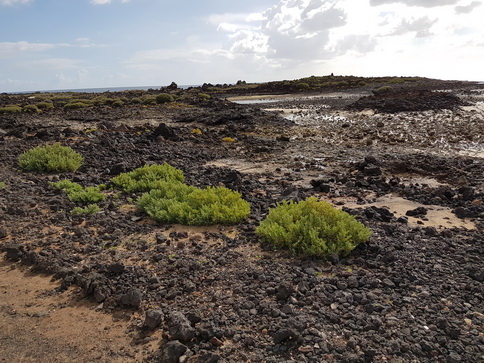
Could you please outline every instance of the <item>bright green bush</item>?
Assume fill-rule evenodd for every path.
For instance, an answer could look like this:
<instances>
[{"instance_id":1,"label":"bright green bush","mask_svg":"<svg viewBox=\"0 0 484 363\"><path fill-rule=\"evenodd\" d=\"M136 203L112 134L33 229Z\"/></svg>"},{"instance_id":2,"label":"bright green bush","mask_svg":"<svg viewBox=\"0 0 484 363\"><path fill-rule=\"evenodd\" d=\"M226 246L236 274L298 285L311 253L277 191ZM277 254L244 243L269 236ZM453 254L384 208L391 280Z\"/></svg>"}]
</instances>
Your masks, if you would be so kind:
<instances>
[{"instance_id":1,"label":"bright green bush","mask_svg":"<svg viewBox=\"0 0 484 363\"><path fill-rule=\"evenodd\" d=\"M174 97L171 95L167 93L162 93L156 96L156 101L158 104L162 104L172 102L174 101Z\"/></svg>"},{"instance_id":2,"label":"bright green bush","mask_svg":"<svg viewBox=\"0 0 484 363\"><path fill-rule=\"evenodd\" d=\"M26 171L47 172L53 172L76 171L82 164L83 158L79 153L75 152L72 148L63 146L59 143L36 147L25 152L19 156L19 164L22 169Z\"/></svg>"},{"instance_id":3,"label":"bright green bush","mask_svg":"<svg viewBox=\"0 0 484 363\"><path fill-rule=\"evenodd\" d=\"M79 184L66 179L58 182L50 183L54 188L65 191L70 201L83 204L97 203L105 199L105 195L100 191L100 187L88 187L84 188Z\"/></svg>"},{"instance_id":4,"label":"bright green bush","mask_svg":"<svg viewBox=\"0 0 484 363\"><path fill-rule=\"evenodd\" d=\"M22 112L22 107L21 107L17 105L6 105L8 106L0 107L0 114L14 113L18 113Z\"/></svg>"},{"instance_id":5,"label":"bright green bush","mask_svg":"<svg viewBox=\"0 0 484 363\"><path fill-rule=\"evenodd\" d=\"M165 182L158 185L158 189L152 190L138 198L137 203L138 207L156 221L160 223L177 223L187 225L233 224L241 221L249 215L250 211L250 207L249 203L242 199L240 193L221 187L209 187L202 189L180 183L169 183Z\"/></svg>"},{"instance_id":6,"label":"bright green bush","mask_svg":"<svg viewBox=\"0 0 484 363\"><path fill-rule=\"evenodd\" d=\"M5 182L0 182L0 190L5 189L7 185L6 184Z\"/></svg>"},{"instance_id":7,"label":"bright green bush","mask_svg":"<svg viewBox=\"0 0 484 363\"><path fill-rule=\"evenodd\" d=\"M368 240L373 232L359 222L351 215L335 208L331 205L314 197L312 197L298 203L284 201L271 210L266 218L256 230L257 235L263 240L279 248L288 249L295 253L299 253L321 257L326 257L332 254L347 255L359 244Z\"/></svg>"},{"instance_id":8,"label":"bright green bush","mask_svg":"<svg viewBox=\"0 0 484 363\"><path fill-rule=\"evenodd\" d=\"M89 204L83 208L81 207L75 207L71 212L71 214L76 215L91 215L101 211L101 209L98 205L94 204Z\"/></svg>"},{"instance_id":9,"label":"bright green bush","mask_svg":"<svg viewBox=\"0 0 484 363\"><path fill-rule=\"evenodd\" d=\"M163 182L176 183L184 183L184 176L182 171L173 167L167 163L162 164L164 165L153 164L155 165L146 165L129 172L120 174L112 179L113 183L127 193L136 192L144 192L158 188L159 184Z\"/></svg>"}]
</instances>

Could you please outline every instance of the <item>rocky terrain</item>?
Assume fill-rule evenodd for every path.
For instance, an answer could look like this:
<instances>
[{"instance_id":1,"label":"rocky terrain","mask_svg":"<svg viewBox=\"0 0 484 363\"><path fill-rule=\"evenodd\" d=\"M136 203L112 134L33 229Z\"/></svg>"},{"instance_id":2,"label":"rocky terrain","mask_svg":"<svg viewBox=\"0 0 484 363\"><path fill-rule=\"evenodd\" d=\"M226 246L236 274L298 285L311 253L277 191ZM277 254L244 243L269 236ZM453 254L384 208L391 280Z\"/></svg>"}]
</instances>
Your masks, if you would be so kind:
<instances>
[{"instance_id":1,"label":"rocky terrain","mask_svg":"<svg viewBox=\"0 0 484 363\"><path fill-rule=\"evenodd\" d=\"M266 96L221 94L216 97L196 97L193 90L163 89L175 96L175 102L161 105L130 104L131 97L143 97L142 91L100 96L124 97L123 106L95 105L72 110L56 105L39 113L0 113L0 183L0 250L4 259L2 270L0 312L5 325L0 336L0 349L8 361L50 361L267 362L484 362L484 86L473 83L457 83L423 80L382 95L368 87L282 95L282 90ZM111 177L147 164L166 162L184 171L187 183L197 186L220 185L239 191L251 205L251 215L245 222L234 226L189 227L178 225L157 225L135 208L135 197L110 189ZM261 243L253 232L270 208L283 200L301 200L314 195L356 216L374 232L369 242L358 246L349 256L324 260L292 255ZM42 174L21 172L17 160L22 152L47 142L60 142L84 155L84 164L76 173ZM91 216L71 215L74 204L48 183L67 178L86 186L108 185L101 212ZM0 106L33 104L43 95L4 95L0 95ZM95 344L97 330L108 333L112 348ZM32 281L41 275L52 279L35 282L43 294L32 294ZM21 329L33 320L39 339ZM85 324L80 328L71 317L78 311ZM62 333L52 327L64 324ZM76 329L79 338L68 338ZM16 291L8 283L15 280Z\"/></svg>"}]
</instances>

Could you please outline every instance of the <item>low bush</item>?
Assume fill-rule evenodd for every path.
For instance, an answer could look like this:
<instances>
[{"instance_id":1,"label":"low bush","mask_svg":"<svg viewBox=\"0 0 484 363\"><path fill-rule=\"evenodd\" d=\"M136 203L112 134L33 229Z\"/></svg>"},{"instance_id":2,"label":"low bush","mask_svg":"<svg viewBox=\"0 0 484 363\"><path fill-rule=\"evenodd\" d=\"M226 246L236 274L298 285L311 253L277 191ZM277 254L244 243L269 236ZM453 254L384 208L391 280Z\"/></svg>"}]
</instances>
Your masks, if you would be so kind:
<instances>
[{"instance_id":1,"label":"low bush","mask_svg":"<svg viewBox=\"0 0 484 363\"><path fill-rule=\"evenodd\" d=\"M248 202L242 199L240 193L221 187L209 187L202 189L180 183L174 184L165 182L158 185L158 189L152 190L138 198L137 203L138 207L156 221L160 223L177 223L187 225L233 224L241 221L249 215L250 211L250 206Z\"/></svg>"},{"instance_id":2,"label":"low bush","mask_svg":"<svg viewBox=\"0 0 484 363\"><path fill-rule=\"evenodd\" d=\"M237 141L233 138L229 137L224 137L222 140L222 142L231 143L233 143Z\"/></svg>"},{"instance_id":3,"label":"low bush","mask_svg":"<svg viewBox=\"0 0 484 363\"><path fill-rule=\"evenodd\" d=\"M17 105L6 105L8 106L0 107L0 114L17 113L23 112L22 111L22 107L21 107Z\"/></svg>"},{"instance_id":4,"label":"low bush","mask_svg":"<svg viewBox=\"0 0 484 363\"><path fill-rule=\"evenodd\" d=\"M90 204L83 208L81 207L75 207L71 212L71 214L76 215L91 215L99 212L101 209L98 205L94 204Z\"/></svg>"},{"instance_id":5,"label":"low bush","mask_svg":"<svg viewBox=\"0 0 484 363\"><path fill-rule=\"evenodd\" d=\"M145 105L149 106L150 105L156 105L157 103L156 96L146 96L142 98L142 104Z\"/></svg>"},{"instance_id":6,"label":"low bush","mask_svg":"<svg viewBox=\"0 0 484 363\"><path fill-rule=\"evenodd\" d=\"M379 88L372 91L375 95L383 95L392 93L395 91L393 87L391 86L383 86Z\"/></svg>"},{"instance_id":7,"label":"low bush","mask_svg":"<svg viewBox=\"0 0 484 363\"><path fill-rule=\"evenodd\" d=\"M62 190L66 193L70 201L77 203L84 204L88 204L101 202L105 199L105 195L100 191L100 187L88 187L84 188L79 184L66 179L58 182L51 183L52 186L57 189Z\"/></svg>"},{"instance_id":8,"label":"low bush","mask_svg":"<svg viewBox=\"0 0 484 363\"><path fill-rule=\"evenodd\" d=\"M206 101L212 98L211 97L209 94L203 93L199 93L198 95L199 99L203 100L201 101Z\"/></svg>"},{"instance_id":9,"label":"low bush","mask_svg":"<svg viewBox=\"0 0 484 363\"><path fill-rule=\"evenodd\" d=\"M75 102L71 102L67 103L63 106L65 110L66 109L80 109L89 107L93 106L91 105L93 104L84 102L77 101Z\"/></svg>"},{"instance_id":10,"label":"low bush","mask_svg":"<svg viewBox=\"0 0 484 363\"><path fill-rule=\"evenodd\" d=\"M371 230L366 227L349 214L335 208L331 205L314 197L312 197L298 203L284 201L271 210L265 220L261 222L255 233L262 239L278 248L288 249L293 252L320 257L326 257L332 254L347 255L359 244L368 240L372 234Z\"/></svg>"},{"instance_id":11,"label":"low bush","mask_svg":"<svg viewBox=\"0 0 484 363\"><path fill-rule=\"evenodd\" d=\"M39 113L42 111L37 107L39 106L35 105L31 104L32 105L27 105L22 108L22 111L28 113Z\"/></svg>"},{"instance_id":12,"label":"low bush","mask_svg":"<svg viewBox=\"0 0 484 363\"><path fill-rule=\"evenodd\" d=\"M83 158L79 153L75 152L72 148L63 146L59 143L58 143L39 146L25 152L19 156L19 165L24 171L47 172L55 172L76 171L82 164Z\"/></svg>"},{"instance_id":13,"label":"low bush","mask_svg":"<svg viewBox=\"0 0 484 363\"><path fill-rule=\"evenodd\" d=\"M41 110L45 110L54 108L54 104L52 102L46 101L42 101L44 102L40 102L36 103L36 106Z\"/></svg>"},{"instance_id":14,"label":"low bush","mask_svg":"<svg viewBox=\"0 0 484 363\"><path fill-rule=\"evenodd\" d=\"M155 165L146 165L129 172L120 174L112 179L113 183L127 193L136 192L144 192L158 188L159 184L164 182L175 183L184 183L184 176L182 171L173 167L167 163L162 164L164 165L153 164Z\"/></svg>"},{"instance_id":15,"label":"low bush","mask_svg":"<svg viewBox=\"0 0 484 363\"><path fill-rule=\"evenodd\" d=\"M306 90L310 89L310 85L309 84L304 82L301 82L296 85L297 89L302 90Z\"/></svg>"},{"instance_id":16,"label":"low bush","mask_svg":"<svg viewBox=\"0 0 484 363\"><path fill-rule=\"evenodd\" d=\"M162 104L172 102L174 102L174 97L171 95L167 93L162 93L156 96L156 101L158 104Z\"/></svg>"},{"instance_id":17,"label":"low bush","mask_svg":"<svg viewBox=\"0 0 484 363\"><path fill-rule=\"evenodd\" d=\"M5 189L7 185L6 184L5 182L0 182L0 190Z\"/></svg>"}]
</instances>

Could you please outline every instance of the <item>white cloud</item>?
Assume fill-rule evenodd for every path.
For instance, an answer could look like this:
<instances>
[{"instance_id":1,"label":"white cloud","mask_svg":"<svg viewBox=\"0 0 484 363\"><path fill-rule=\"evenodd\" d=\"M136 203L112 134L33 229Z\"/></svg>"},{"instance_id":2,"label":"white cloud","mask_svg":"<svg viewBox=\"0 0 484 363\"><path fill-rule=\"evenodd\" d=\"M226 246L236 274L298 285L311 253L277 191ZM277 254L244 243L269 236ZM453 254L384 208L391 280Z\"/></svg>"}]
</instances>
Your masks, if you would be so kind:
<instances>
[{"instance_id":1,"label":"white cloud","mask_svg":"<svg viewBox=\"0 0 484 363\"><path fill-rule=\"evenodd\" d=\"M113 2L113 0L90 0L90 3L96 5L102 5L109 4ZM130 0L121 0L121 3L126 3L132 1Z\"/></svg>"},{"instance_id":2,"label":"white cloud","mask_svg":"<svg viewBox=\"0 0 484 363\"><path fill-rule=\"evenodd\" d=\"M437 18L432 20L427 16L414 19L402 19L400 23L394 30L390 35L400 35L405 34L411 32L415 32L417 37L425 37L431 35L430 28L437 22Z\"/></svg>"},{"instance_id":3,"label":"white cloud","mask_svg":"<svg viewBox=\"0 0 484 363\"><path fill-rule=\"evenodd\" d=\"M457 4L460 0L370 0L370 5L375 6L386 4L401 3L410 6L424 7L428 8L431 7L436 7L448 5L453 5Z\"/></svg>"},{"instance_id":4,"label":"white cloud","mask_svg":"<svg viewBox=\"0 0 484 363\"><path fill-rule=\"evenodd\" d=\"M467 5L457 6L455 8L456 14L466 14L470 13L476 8L482 5L481 2L477 1L474 1Z\"/></svg>"},{"instance_id":5,"label":"white cloud","mask_svg":"<svg viewBox=\"0 0 484 363\"><path fill-rule=\"evenodd\" d=\"M20 41L18 42L0 42L0 58L8 58L27 52L41 52L46 51L52 49L56 46L55 44L45 43L31 43L24 41Z\"/></svg>"},{"instance_id":6,"label":"white cloud","mask_svg":"<svg viewBox=\"0 0 484 363\"><path fill-rule=\"evenodd\" d=\"M5 6L11 6L19 4L26 4L32 1L30 0L0 0L0 5Z\"/></svg>"}]
</instances>

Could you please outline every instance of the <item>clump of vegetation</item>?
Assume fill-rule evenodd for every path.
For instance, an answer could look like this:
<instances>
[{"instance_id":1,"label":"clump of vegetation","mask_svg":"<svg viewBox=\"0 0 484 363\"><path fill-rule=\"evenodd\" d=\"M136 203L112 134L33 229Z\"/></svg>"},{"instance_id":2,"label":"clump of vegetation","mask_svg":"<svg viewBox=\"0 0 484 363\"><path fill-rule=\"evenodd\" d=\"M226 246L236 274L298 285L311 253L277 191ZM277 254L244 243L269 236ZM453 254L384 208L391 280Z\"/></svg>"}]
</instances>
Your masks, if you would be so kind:
<instances>
[{"instance_id":1,"label":"clump of vegetation","mask_svg":"<svg viewBox=\"0 0 484 363\"><path fill-rule=\"evenodd\" d=\"M42 111L37 107L39 106L31 104L23 107L22 110L23 112L32 113L39 113Z\"/></svg>"},{"instance_id":2,"label":"clump of vegetation","mask_svg":"<svg viewBox=\"0 0 484 363\"><path fill-rule=\"evenodd\" d=\"M8 106L0 107L0 114L17 113L23 112L22 111L22 107L21 107L17 105L6 105Z\"/></svg>"},{"instance_id":3,"label":"clump of vegetation","mask_svg":"<svg viewBox=\"0 0 484 363\"><path fill-rule=\"evenodd\" d=\"M63 105L64 109L80 109L90 107L92 106L92 104L88 102L77 101L67 102L64 106Z\"/></svg>"},{"instance_id":4,"label":"clump of vegetation","mask_svg":"<svg viewBox=\"0 0 484 363\"><path fill-rule=\"evenodd\" d=\"M47 172L56 172L75 171L83 164L83 156L76 152L72 148L63 146L59 143L58 143L39 146L25 152L19 156L19 165L24 171Z\"/></svg>"},{"instance_id":5,"label":"clump of vegetation","mask_svg":"<svg viewBox=\"0 0 484 363\"><path fill-rule=\"evenodd\" d=\"M298 203L284 201L271 210L266 218L256 230L257 235L263 240L279 248L289 249L290 251L319 257L326 257L332 254L347 255L359 244L368 240L372 234L371 230L366 227L349 214L335 208L331 205L314 197L312 197Z\"/></svg>"},{"instance_id":6,"label":"clump of vegetation","mask_svg":"<svg viewBox=\"0 0 484 363\"><path fill-rule=\"evenodd\" d=\"M142 104L148 106L152 105L156 105L157 103L156 96L146 96L142 98Z\"/></svg>"},{"instance_id":7,"label":"clump of vegetation","mask_svg":"<svg viewBox=\"0 0 484 363\"><path fill-rule=\"evenodd\" d=\"M91 215L99 212L101 209L98 205L94 204L90 204L84 207L75 207L71 212L71 214L76 215Z\"/></svg>"},{"instance_id":8,"label":"clump of vegetation","mask_svg":"<svg viewBox=\"0 0 484 363\"><path fill-rule=\"evenodd\" d=\"M6 184L5 182L0 182L0 190L5 189L7 185Z\"/></svg>"},{"instance_id":9,"label":"clump of vegetation","mask_svg":"<svg viewBox=\"0 0 484 363\"><path fill-rule=\"evenodd\" d=\"M199 93L198 95L199 99L203 100L201 101L206 101L212 98L211 97L209 94L203 93Z\"/></svg>"},{"instance_id":10,"label":"clump of vegetation","mask_svg":"<svg viewBox=\"0 0 484 363\"><path fill-rule=\"evenodd\" d=\"M202 131L200 129L196 128L197 129L194 129L190 132L194 135L202 135Z\"/></svg>"},{"instance_id":11,"label":"clump of vegetation","mask_svg":"<svg viewBox=\"0 0 484 363\"><path fill-rule=\"evenodd\" d=\"M182 171L173 167L167 163L162 164L164 165L153 164L155 165L146 165L129 172L120 174L112 179L113 183L127 193L138 192L145 192L159 187L160 183L166 182L173 183L184 183L184 176Z\"/></svg>"},{"instance_id":12,"label":"clump of vegetation","mask_svg":"<svg viewBox=\"0 0 484 363\"><path fill-rule=\"evenodd\" d=\"M229 143L233 143L237 141L233 138L229 137L225 137L221 140L224 142Z\"/></svg>"},{"instance_id":13,"label":"clump of vegetation","mask_svg":"<svg viewBox=\"0 0 484 363\"><path fill-rule=\"evenodd\" d=\"M51 187L52 186L57 189L62 190L66 193L70 201L77 203L84 204L89 204L101 202L105 199L105 194L101 193L101 189L99 186L95 187L88 187L84 188L79 184L71 181L67 179L51 183Z\"/></svg>"},{"instance_id":14,"label":"clump of vegetation","mask_svg":"<svg viewBox=\"0 0 484 363\"><path fill-rule=\"evenodd\" d=\"M158 104L162 104L167 103L174 102L174 97L171 95L167 93L162 93L156 96L156 101Z\"/></svg>"},{"instance_id":15,"label":"clump of vegetation","mask_svg":"<svg viewBox=\"0 0 484 363\"><path fill-rule=\"evenodd\" d=\"M302 90L306 90L310 89L310 85L308 83L304 82L301 82L296 85L297 89Z\"/></svg>"},{"instance_id":16,"label":"clump of vegetation","mask_svg":"<svg viewBox=\"0 0 484 363\"><path fill-rule=\"evenodd\" d=\"M383 87L379 87L379 88L372 91L375 95L383 95L392 93L395 91L393 87L391 86L381 86Z\"/></svg>"},{"instance_id":17,"label":"clump of vegetation","mask_svg":"<svg viewBox=\"0 0 484 363\"><path fill-rule=\"evenodd\" d=\"M160 223L178 223L188 225L234 224L246 219L250 212L250 206L248 202L242 199L240 193L228 189L223 187L209 187L202 189L180 183L169 183L165 182L158 185L158 188L142 195L137 201L138 207L156 221Z\"/></svg>"},{"instance_id":18,"label":"clump of vegetation","mask_svg":"<svg viewBox=\"0 0 484 363\"><path fill-rule=\"evenodd\" d=\"M37 108L39 108L41 110L45 110L54 108L54 104L50 101L44 101L36 103Z\"/></svg>"}]
</instances>

